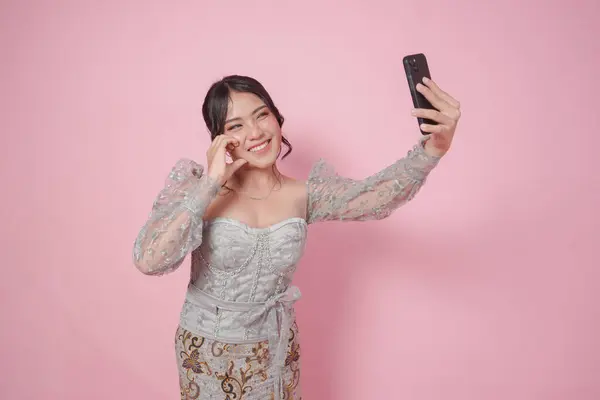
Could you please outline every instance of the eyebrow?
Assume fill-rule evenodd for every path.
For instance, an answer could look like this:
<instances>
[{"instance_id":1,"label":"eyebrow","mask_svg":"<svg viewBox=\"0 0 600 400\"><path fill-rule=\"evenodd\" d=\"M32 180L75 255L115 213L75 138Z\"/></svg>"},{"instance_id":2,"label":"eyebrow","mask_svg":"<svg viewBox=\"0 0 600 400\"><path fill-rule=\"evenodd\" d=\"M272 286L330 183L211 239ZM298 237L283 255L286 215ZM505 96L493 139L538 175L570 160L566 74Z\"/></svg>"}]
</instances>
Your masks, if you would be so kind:
<instances>
[{"instance_id":1,"label":"eyebrow","mask_svg":"<svg viewBox=\"0 0 600 400\"><path fill-rule=\"evenodd\" d=\"M265 108L267 108L267 106L266 105L262 105L254 110L251 114L252 115L256 114L256 113ZM240 120L242 118L240 117L235 117L237 118L232 118L225 121L225 124L236 120Z\"/></svg>"}]
</instances>

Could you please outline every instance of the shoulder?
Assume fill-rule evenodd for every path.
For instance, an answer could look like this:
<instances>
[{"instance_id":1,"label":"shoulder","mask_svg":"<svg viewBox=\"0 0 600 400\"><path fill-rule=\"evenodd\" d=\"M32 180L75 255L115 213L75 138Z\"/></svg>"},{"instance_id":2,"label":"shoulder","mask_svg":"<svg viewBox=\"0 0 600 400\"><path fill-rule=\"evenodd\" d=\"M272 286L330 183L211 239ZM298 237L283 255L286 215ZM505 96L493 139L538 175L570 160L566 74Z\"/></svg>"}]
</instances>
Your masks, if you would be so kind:
<instances>
[{"instance_id":1,"label":"shoulder","mask_svg":"<svg viewBox=\"0 0 600 400\"><path fill-rule=\"evenodd\" d=\"M301 195L305 192L306 182L301 180L296 179L288 176L284 176L283 178L287 189L291 194L296 195Z\"/></svg>"},{"instance_id":2,"label":"shoulder","mask_svg":"<svg viewBox=\"0 0 600 400\"><path fill-rule=\"evenodd\" d=\"M288 176L283 176L284 185L284 189L281 194L281 199L288 199L285 201L290 201L294 203L296 207L302 207L306 201L307 192L306 187L306 182L301 180L296 179Z\"/></svg>"}]
</instances>

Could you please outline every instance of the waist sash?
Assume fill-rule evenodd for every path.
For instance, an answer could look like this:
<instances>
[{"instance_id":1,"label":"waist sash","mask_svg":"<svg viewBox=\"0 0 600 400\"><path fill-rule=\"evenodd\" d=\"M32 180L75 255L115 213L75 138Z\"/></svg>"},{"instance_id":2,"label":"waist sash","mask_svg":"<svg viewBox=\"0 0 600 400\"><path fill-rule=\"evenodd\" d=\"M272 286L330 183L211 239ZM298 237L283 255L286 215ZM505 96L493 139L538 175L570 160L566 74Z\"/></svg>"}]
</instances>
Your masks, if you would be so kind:
<instances>
[{"instance_id":1,"label":"waist sash","mask_svg":"<svg viewBox=\"0 0 600 400\"><path fill-rule=\"evenodd\" d=\"M219 309L228 311L249 313L248 324L260 323L266 325L268 334L269 352L271 363L270 367L275 380L275 394L277 400L281 398L283 389L282 375L285 364L287 346L293 321L293 305L301 296L300 290L294 286L289 286L284 292L275 295L264 302L234 302L221 300L206 293L190 283L187 294L188 299L201 307L210 309L217 315Z\"/></svg>"}]
</instances>

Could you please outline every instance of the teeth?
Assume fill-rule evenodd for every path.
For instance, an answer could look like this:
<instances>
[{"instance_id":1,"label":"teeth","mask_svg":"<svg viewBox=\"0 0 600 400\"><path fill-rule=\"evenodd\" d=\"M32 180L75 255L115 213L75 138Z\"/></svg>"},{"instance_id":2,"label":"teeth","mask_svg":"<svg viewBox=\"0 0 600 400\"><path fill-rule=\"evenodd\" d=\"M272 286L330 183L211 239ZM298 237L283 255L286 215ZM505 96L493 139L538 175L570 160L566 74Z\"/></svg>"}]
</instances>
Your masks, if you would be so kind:
<instances>
[{"instance_id":1,"label":"teeth","mask_svg":"<svg viewBox=\"0 0 600 400\"><path fill-rule=\"evenodd\" d=\"M258 146L254 147L249 150L251 152L255 152L259 151L263 149L267 146L269 142L267 140L266 142Z\"/></svg>"}]
</instances>

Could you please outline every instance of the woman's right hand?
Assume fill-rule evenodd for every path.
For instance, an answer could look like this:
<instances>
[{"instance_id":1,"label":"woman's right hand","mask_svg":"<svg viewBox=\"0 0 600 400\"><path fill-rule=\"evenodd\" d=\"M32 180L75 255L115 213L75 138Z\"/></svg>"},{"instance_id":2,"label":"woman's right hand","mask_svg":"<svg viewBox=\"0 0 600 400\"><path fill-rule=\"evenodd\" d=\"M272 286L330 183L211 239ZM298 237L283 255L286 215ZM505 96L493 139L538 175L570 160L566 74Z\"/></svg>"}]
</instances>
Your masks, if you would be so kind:
<instances>
[{"instance_id":1,"label":"woman's right hand","mask_svg":"<svg viewBox=\"0 0 600 400\"><path fill-rule=\"evenodd\" d=\"M219 135L212 142L207 152L208 168L208 173L211 178L216 180L221 186L241 167L247 163L247 160L243 159L238 159L229 164L226 162L226 155L228 147L235 147L239 146L239 141L231 136Z\"/></svg>"}]
</instances>

